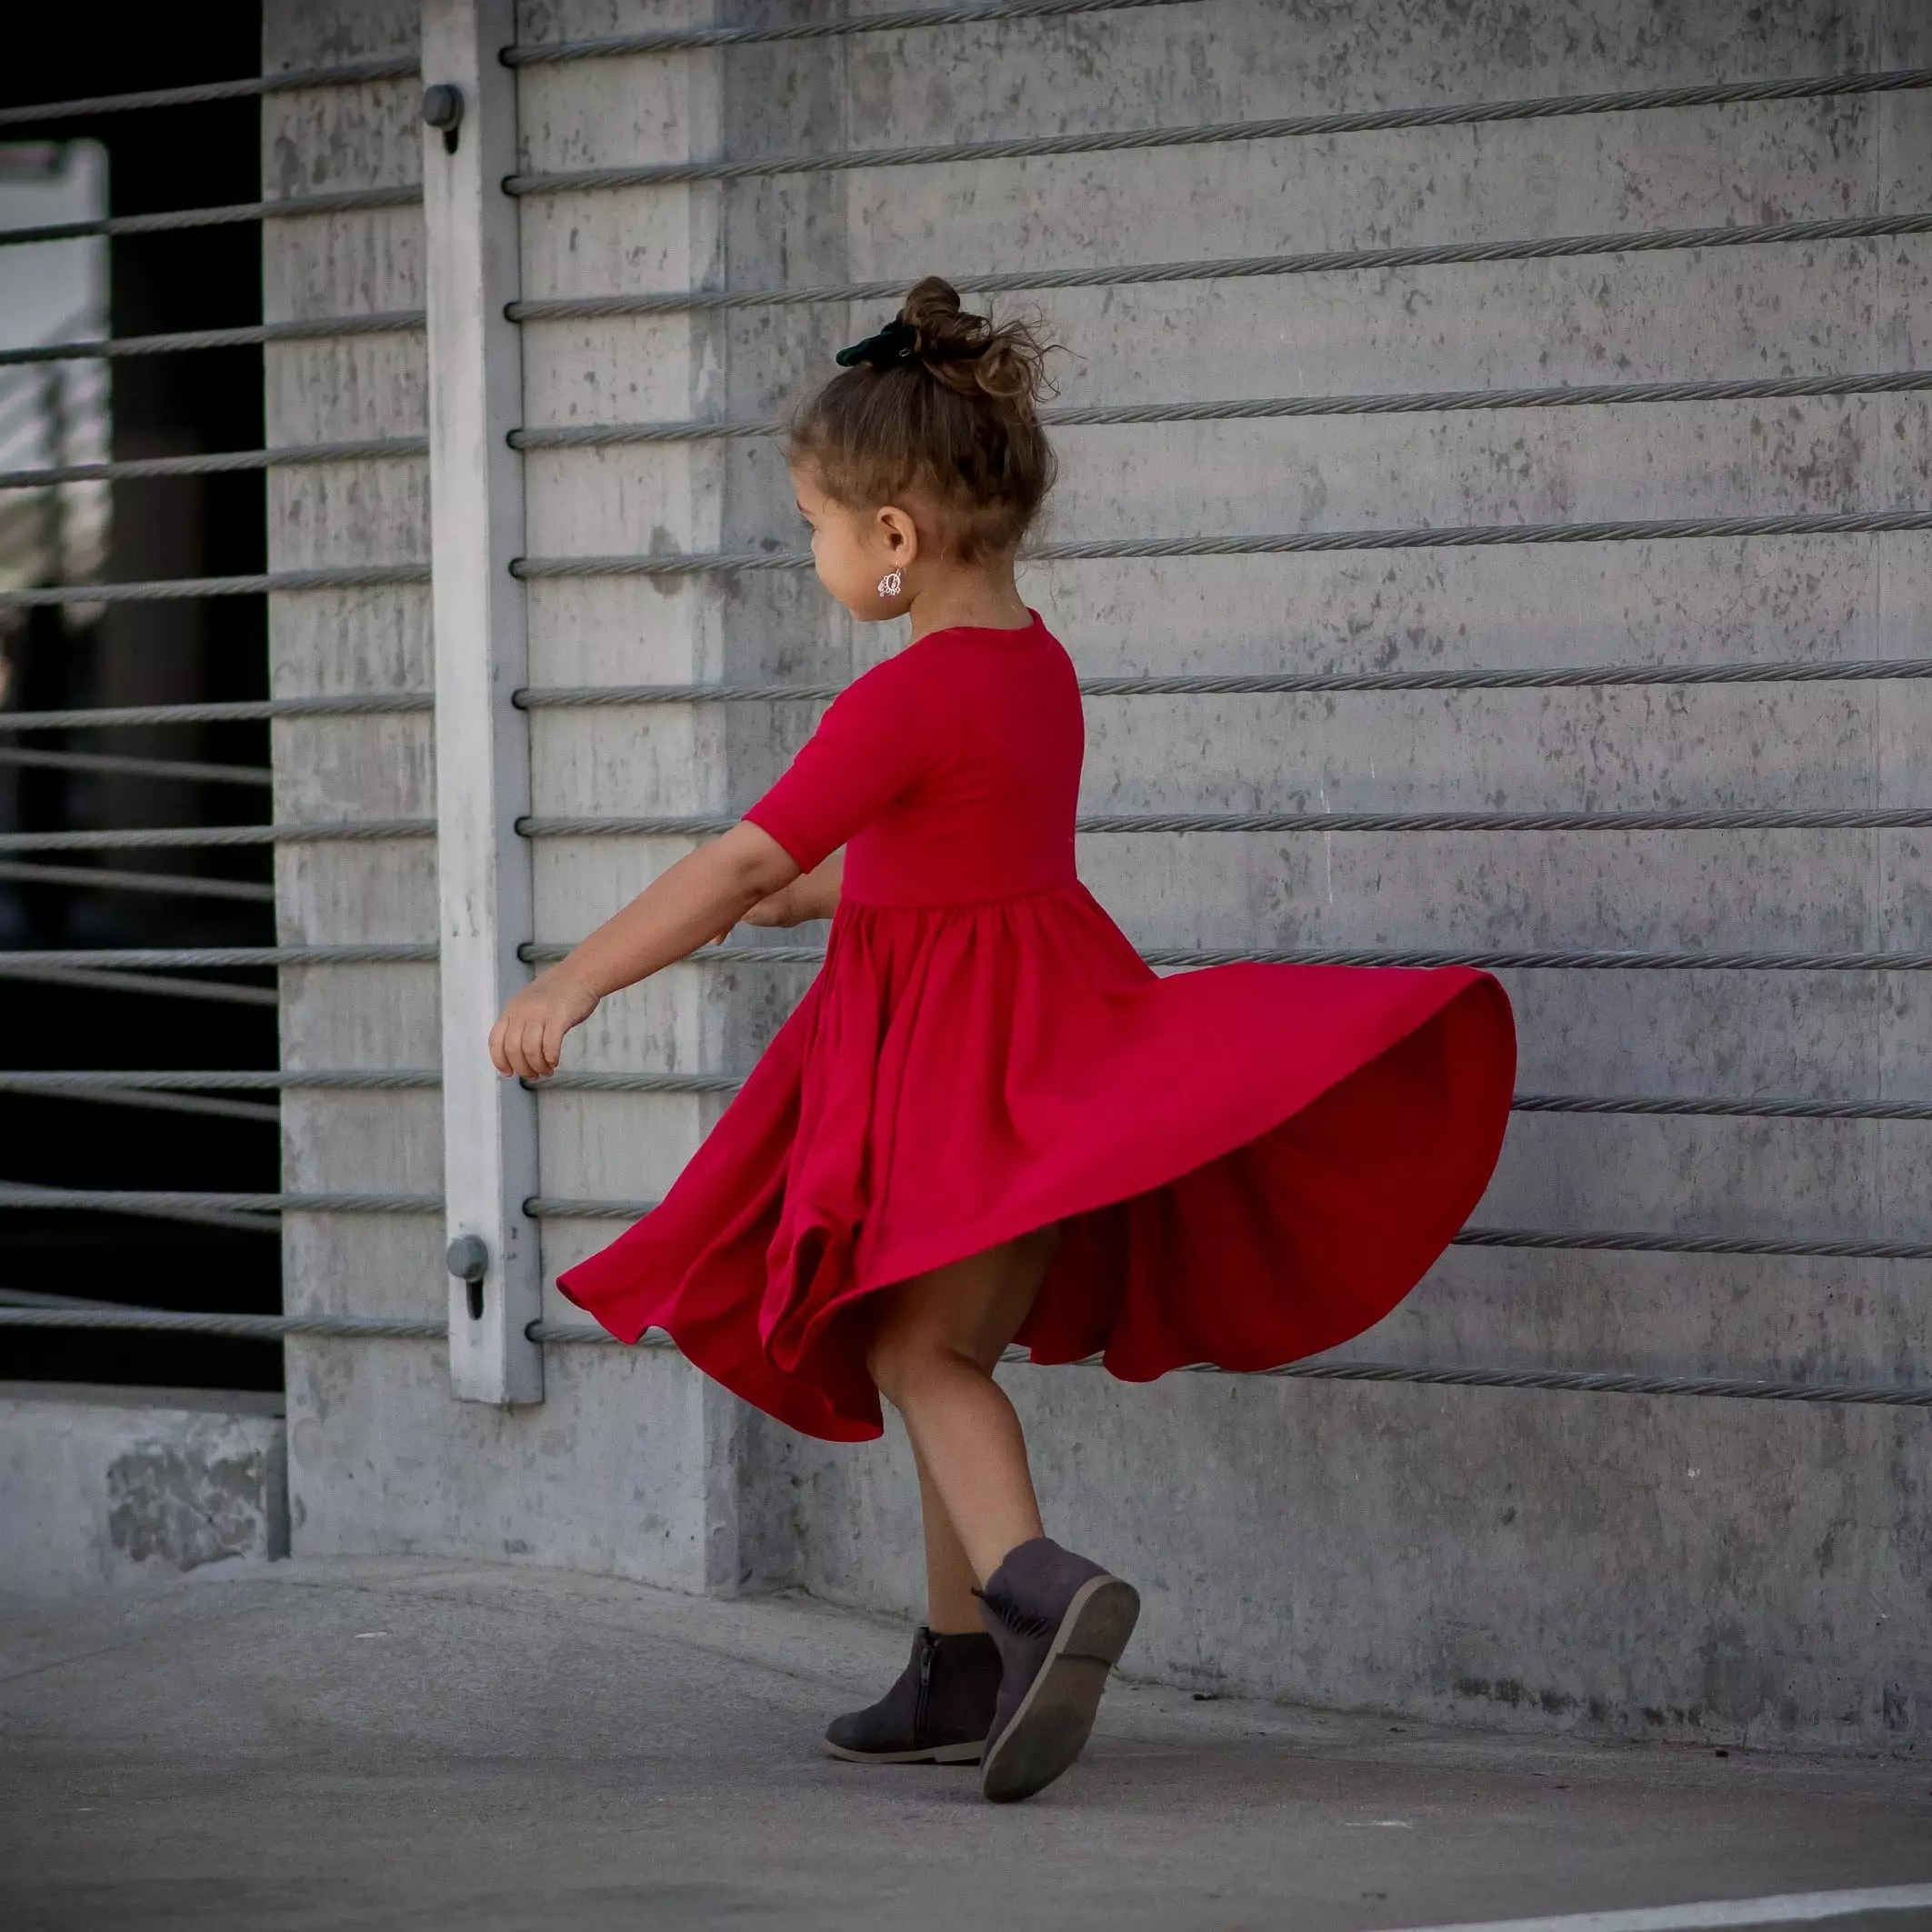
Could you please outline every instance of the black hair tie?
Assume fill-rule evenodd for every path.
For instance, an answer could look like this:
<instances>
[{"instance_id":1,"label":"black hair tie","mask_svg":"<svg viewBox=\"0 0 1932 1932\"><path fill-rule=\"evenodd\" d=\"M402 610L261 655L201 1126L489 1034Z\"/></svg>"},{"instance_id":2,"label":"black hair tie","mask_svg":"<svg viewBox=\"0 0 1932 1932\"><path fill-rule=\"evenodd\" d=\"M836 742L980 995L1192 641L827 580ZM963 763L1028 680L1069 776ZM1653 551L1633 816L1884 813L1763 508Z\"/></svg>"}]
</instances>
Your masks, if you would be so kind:
<instances>
[{"instance_id":1,"label":"black hair tie","mask_svg":"<svg viewBox=\"0 0 1932 1932\"><path fill-rule=\"evenodd\" d=\"M836 353L836 361L840 367L850 368L865 364L883 372L913 356L917 342L917 331L902 318L895 318L877 333Z\"/></svg>"}]
</instances>

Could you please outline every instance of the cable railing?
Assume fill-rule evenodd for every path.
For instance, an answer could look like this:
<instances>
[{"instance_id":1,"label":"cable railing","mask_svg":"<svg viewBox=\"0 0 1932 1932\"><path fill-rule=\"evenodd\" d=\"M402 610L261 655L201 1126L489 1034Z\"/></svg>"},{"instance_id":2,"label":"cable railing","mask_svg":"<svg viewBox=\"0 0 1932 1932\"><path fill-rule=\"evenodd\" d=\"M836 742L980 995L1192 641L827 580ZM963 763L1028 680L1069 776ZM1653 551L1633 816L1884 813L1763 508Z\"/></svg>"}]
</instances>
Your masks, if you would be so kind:
<instances>
[{"instance_id":1,"label":"cable railing","mask_svg":"<svg viewBox=\"0 0 1932 1932\"><path fill-rule=\"evenodd\" d=\"M65 483L138 480L262 471L347 462L386 461L424 457L427 453L427 436L406 436L205 453L173 456L118 459L67 464L55 467L0 470L0 490L38 488Z\"/></svg>"},{"instance_id":2,"label":"cable railing","mask_svg":"<svg viewBox=\"0 0 1932 1932\"><path fill-rule=\"evenodd\" d=\"M1932 67L1629 90L1476 103L1327 112L1236 122L1006 137L984 140L727 159L615 165L512 175L502 185L510 195L535 196L929 165L954 166L996 161L1227 145L1357 134L1536 122L1668 109L1870 96L1932 88Z\"/></svg>"},{"instance_id":3,"label":"cable railing","mask_svg":"<svg viewBox=\"0 0 1932 1932\"><path fill-rule=\"evenodd\" d=\"M1932 510L1887 510L1291 532L1196 537L1123 537L1050 542L1022 549L1021 560L1033 563L1266 556L1363 551L1653 542L1897 533L1932 530ZM0 609L267 595L425 584L431 579L428 563L398 562L244 575L42 586L0 591ZM680 577L736 573L800 572L813 567L809 552L764 550L706 554L648 554L516 558L511 574L528 581L605 577Z\"/></svg>"},{"instance_id":4,"label":"cable railing","mask_svg":"<svg viewBox=\"0 0 1932 1932\"><path fill-rule=\"evenodd\" d=\"M175 86L0 107L0 128L38 126L42 124L125 113L163 110L238 99L259 98L280 93L413 78L419 75L419 61L413 55L382 57Z\"/></svg>"},{"instance_id":5,"label":"cable railing","mask_svg":"<svg viewBox=\"0 0 1932 1932\"><path fill-rule=\"evenodd\" d=\"M1579 666L1431 668L1373 671L1242 671L1088 676L1079 681L1086 696L1130 698L1182 696L1367 694L1432 691L1470 694L1495 690L1631 688L1907 682L1932 677L1932 657L1725 662L1705 665L1665 662ZM0 733L302 718L426 714L435 708L432 692L361 692L276 699L0 712ZM845 689L843 682L772 684L690 684L526 687L512 694L515 704L528 710L723 704L826 704Z\"/></svg>"},{"instance_id":6,"label":"cable railing","mask_svg":"<svg viewBox=\"0 0 1932 1932\"><path fill-rule=\"evenodd\" d=\"M105 1097L119 1103L136 1094L163 1104L205 1095L302 1092L433 1092L442 1086L439 1068L367 1069L185 1070L61 1070L0 1073L0 1091L65 1099ZM1525 1091L1513 1095L1511 1110L1521 1113L1677 1118L1932 1123L1932 1102L1877 1099L1708 1095L1606 1095ZM688 1097L732 1096L742 1088L745 1076L726 1073L586 1069L561 1071L541 1081L523 1080L526 1090L542 1093L626 1094Z\"/></svg>"},{"instance_id":7,"label":"cable railing","mask_svg":"<svg viewBox=\"0 0 1932 1932\"><path fill-rule=\"evenodd\" d=\"M880 10L806 21L640 32L568 41L523 43L503 50L499 58L511 67L608 58L710 50L736 45L839 39L864 35L1019 21L1051 22L1094 15L1187 4L1190 0L965 0L965 4Z\"/></svg>"},{"instance_id":8,"label":"cable railing","mask_svg":"<svg viewBox=\"0 0 1932 1932\"><path fill-rule=\"evenodd\" d=\"M1697 402L1843 397L1908 393L1932 389L1932 371L1903 370L1851 374L1707 380L1658 380L1608 384L1076 405L1049 405L1039 412L1042 423L1056 427L1116 426L1368 415L1467 413ZM777 437L788 427L781 418L734 420L691 419L659 423L567 425L521 428L510 432L511 446L527 451Z\"/></svg>"},{"instance_id":9,"label":"cable railing","mask_svg":"<svg viewBox=\"0 0 1932 1932\"><path fill-rule=\"evenodd\" d=\"M1871 96L1932 87L1932 68L1291 116L1269 120L513 175L511 194L544 195L888 167L947 165L1774 102ZM1932 233L1932 213L1917 212L1603 234L1300 252L1196 262L1021 269L953 278L968 294L1096 288L1677 251L1854 242ZM1932 370L1062 405L1045 412L1055 427L1081 427L1872 396L1932 391ZM1785 805L1578 811L1118 812L1083 816L1086 836L1883 832L1932 827L1932 808ZM1333 551L1870 535L1932 530L1932 511L1887 510L1072 541L1038 546L1038 562L1258 556ZM1562 667L1150 674L1083 678L1088 698L1881 683L1932 677L1932 657ZM1893 948L1148 946L1141 956L1157 970L1240 962L1657 972L1912 973L1932 970L1932 952ZM434 964L433 942L35 950L0 955L0 973L183 996L275 1003L269 987L157 977L167 973ZM276 1121L281 1094L436 1091L435 1068L253 1071L58 1071L0 1074L0 1093ZM1932 1406L1932 1390L1903 1386L1315 1360L1272 1372L1284 1377ZM1186 0L986 0L828 20L618 35L506 50L514 66L1010 20L1050 20ZM71 1189L0 1182L0 1206L147 1215L271 1235L290 1214L440 1216L435 1193ZM1456 1237L1460 1247L1904 1263L1932 1259L1932 1242L1882 1237L1470 1226ZM1928 1123L1932 1104L1873 1097L1519 1092L1517 1114L1700 1119ZM0 596L0 608L375 589L427 583L428 566L407 561L223 576L32 586ZM255 1336L440 1338L442 1320L347 1315L236 1316L79 1305L0 1307L0 1326L94 1326ZM0 470L0 489L422 457L420 435ZM0 733L429 712L429 692L359 693L287 699L0 714ZM0 835L3 853L220 847L433 838L431 819ZM114 339L76 338L0 355L0 365L93 361L421 330L421 313L397 311ZM670 291L520 300L508 312L522 323L890 299L903 284L857 281L809 287ZM421 190L399 184L0 233L0 242L140 234L415 205ZM0 112L0 125L415 76L415 61L402 59ZM524 710L827 702L840 683L530 687L514 695ZM806 569L809 556L779 549L702 555L522 558L511 568L528 581ZM760 419L526 426L508 440L525 451L770 437L783 425ZM714 814L532 816L516 829L536 840L703 836L737 822ZM583 1069L536 1085L539 1092L727 1098L742 1083L731 1073ZM0 879L268 899L273 888L239 882L1 860ZM260 768L0 747L0 765L262 786ZM534 1196L523 1206L538 1221L636 1219L651 1200ZM704 948L694 963L814 966L825 956L814 945L737 943ZM611 1339L581 1325L536 1323L531 1338L559 1346ZM530 941L518 953L532 965L563 956L566 945Z\"/></svg>"},{"instance_id":10,"label":"cable railing","mask_svg":"<svg viewBox=\"0 0 1932 1932\"><path fill-rule=\"evenodd\" d=\"M1932 529L1932 510L1898 509L1841 512L1351 529L1200 536L1098 538L1043 543L1021 550L1022 561L1038 563L1323 554L1337 552L1655 542L1816 536L1870 535ZM811 553L775 549L693 554L661 553L517 558L511 562L512 574L527 581L630 576L673 578L736 573L801 572L813 567Z\"/></svg>"},{"instance_id":11,"label":"cable railing","mask_svg":"<svg viewBox=\"0 0 1932 1932\"><path fill-rule=\"evenodd\" d=\"M1907 236L1932 232L1932 210L1897 214L1481 241L1306 251L1188 261L978 272L962 269L947 277L961 294L1033 293L1381 271L1395 269L1766 246ZM876 303L903 297L903 277L808 285L716 290L695 289L518 300L509 307L510 318L521 323L731 311L748 308Z\"/></svg>"},{"instance_id":12,"label":"cable railing","mask_svg":"<svg viewBox=\"0 0 1932 1932\"><path fill-rule=\"evenodd\" d=\"M64 1212L76 1209L185 1220L272 1234L283 1214L441 1216L445 1205L442 1194L366 1190L265 1192L186 1190L85 1189L0 1182L0 1207ZM1450 1247L1618 1253L1683 1256L1924 1262L1932 1259L1932 1241L1861 1236L1774 1236L1667 1230L1523 1228L1469 1225L1451 1237ZM660 1204L649 1198L534 1196L522 1203L522 1213L536 1221L641 1220Z\"/></svg>"},{"instance_id":13,"label":"cable railing","mask_svg":"<svg viewBox=\"0 0 1932 1932\"><path fill-rule=\"evenodd\" d=\"M400 184L305 195L293 195L253 202L119 215L0 230L0 248L91 237L118 238L296 218L421 206L422 194L419 184Z\"/></svg>"},{"instance_id":14,"label":"cable railing","mask_svg":"<svg viewBox=\"0 0 1932 1932\"><path fill-rule=\"evenodd\" d=\"M420 310L367 313L123 337L86 336L0 350L0 365L34 365L68 361L111 360L165 354L194 353L280 343L355 337L376 334L417 333L425 327L425 314Z\"/></svg>"},{"instance_id":15,"label":"cable railing","mask_svg":"<svg viewBox=\"0 0 1932 1932\"><path fill-rule=\"evenodd\" d=\"M1638 973L1912 974L1932 971L1932 951L1907 948L1759 948L1334 946L1213 947L1143 946L1137 956L1156 971L1240 965L1428 968L1464 967L1494 972L1617 972ZM138 969L185 971L311 966L415 966L435 964L439 956L435 942L397 941L242 947L71 948L0 953L0 977L92 977L135 984ZM681 963L696 966L818 966L826 956L819 946L729 943L705 946ZM573 949L563 942L527 942L516 948L520 960L534 965L555 964ZM158 983L186 996L255 993L214 983L184 981Z\"/></svg>"},{"instance_id":16,"label":"cable railing","mask_svg":"<svg viewBox=\"0 0 1932 1932\"><path fill-rule=\"evenodd\" d=\"M1208 1363L1186 1365L1173 1373L1235 1376L1242 1379L1435 1386L1537 1392L1754 1400L1911 1408L1932 1406L1932 1389L1907 1382L1798 1381L1764 1377L1656 1375L1638 1372L1391 1363L1347 1358L1316 1357L1260 1371L1228 1370ZM270 1316L165 1310L19 1296L0 1289L0 1329L118 1329L154 1334L197 1335L277 1342L290 1339L447 1341L449 1327L445 1318L320 1313ZM619 1346L608 1333L588 1324L536 1321L526 1328L530 1339L545 1346ZM1033 1366L1031 1353L1015 1346L1002 1354L1002 1366ZM653 1330L633 1346L675 1350L675 1340ZM1089 1356L1067 1366L1105 1366L1105 1356Z\"/></svg>"}]
</instances>

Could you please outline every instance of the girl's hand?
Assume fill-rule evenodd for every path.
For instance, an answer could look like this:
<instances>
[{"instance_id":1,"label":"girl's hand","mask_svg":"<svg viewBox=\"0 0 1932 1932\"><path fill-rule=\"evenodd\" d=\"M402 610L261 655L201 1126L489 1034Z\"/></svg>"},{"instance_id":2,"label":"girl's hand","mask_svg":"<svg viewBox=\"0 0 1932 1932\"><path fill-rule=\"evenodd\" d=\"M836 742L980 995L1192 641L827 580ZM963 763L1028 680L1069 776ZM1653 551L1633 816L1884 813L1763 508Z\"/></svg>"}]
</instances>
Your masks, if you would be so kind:
<instances>
[{"instance_id":1,"label":"girl's hand","mask_svg":"<svg viewBox=\"0 0 1932 1932\"><path fill-rule=\"evenodd\" d=\"M493 1061L500 1074L535 1079L546 1078L556 1071L566 1033L588 1018L599 1004L599 995L551 967L511 998L492 1030L488 1045Z\"/></svg>"},{"instance_id":2,"label":"girl's hand","mask_svg":"<svg viewBox=\"0 0 1932 1932\"><path fill-rule=\"evenodd\" d=\"M836 915L842 887L843 851L833 854L811 873L801 875L781 888L761 898L741 915L739 922L763 927L791 927L811 920L829 918ZM731 928L728 925L713 936L718 944L728 938Z\"/></svg>"},{"instance_id":3,"label":"girl's hand","mask_svg":"<svg viewBox=\"0 0 1932 1932\"><path fill-rule=\"evenodd\" d=\"M805 903L799 887L805 881L801 878L758 901L742 916L742 923L765 927L791 927L819 915Z\"/></svg>"},{"instance_id":4,"label":"girl's hand","mask_svg":"<svg viewBox=\"0 0 1932 1932\"><path fill-rule=\"evenodd\" d=\"M790 927L815 915L799 907L796 882L757 901L741 915L739 919L723 927L712 936L711 944L722 944L727 941L735 925L740 923L767 927Z\"/></svg>"}]
</instances>

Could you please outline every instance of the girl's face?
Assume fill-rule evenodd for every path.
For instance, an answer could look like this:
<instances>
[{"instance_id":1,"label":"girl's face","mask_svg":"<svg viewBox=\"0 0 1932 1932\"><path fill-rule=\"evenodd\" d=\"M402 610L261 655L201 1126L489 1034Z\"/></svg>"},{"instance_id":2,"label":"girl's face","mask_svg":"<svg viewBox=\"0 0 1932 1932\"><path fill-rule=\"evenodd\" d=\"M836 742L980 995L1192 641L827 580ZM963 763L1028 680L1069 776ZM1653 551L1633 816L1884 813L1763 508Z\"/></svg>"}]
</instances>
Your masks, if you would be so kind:
<instances>
[{"instance_id":1,"label":"girl's face","mask_svg":"<svg viewBox=\"0 0 1932 1932\"><path fill-rule=\"evenodd\" d=\"M911 576L919 546L917 530L907 512L892 506L859 512L829 497L808 467L792 470L798 507L811 530L811 549L818 578L831 595L862 621L881 621L903 615L912 603ZM901 586L893 595L883 595L878 587L895 569L900 573Z\"/></svg>"}]
</instances>

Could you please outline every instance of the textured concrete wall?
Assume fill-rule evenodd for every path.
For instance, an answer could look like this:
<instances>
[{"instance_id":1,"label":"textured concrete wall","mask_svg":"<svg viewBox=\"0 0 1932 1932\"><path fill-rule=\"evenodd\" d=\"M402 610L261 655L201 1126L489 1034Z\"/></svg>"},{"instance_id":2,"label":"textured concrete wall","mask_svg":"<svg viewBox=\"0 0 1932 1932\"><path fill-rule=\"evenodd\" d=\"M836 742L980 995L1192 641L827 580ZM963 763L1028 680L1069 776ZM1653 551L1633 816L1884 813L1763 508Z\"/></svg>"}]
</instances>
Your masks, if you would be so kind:
<instances>
[{"instance_id":1,"label":"textured concrete wall","mask_svg":"<svg viewBox=\"0 0 1932 1932\"><path fill-rule=\"evenodd\" d=\"M0 1601L46 1601L96 1585L181 1572L231 1557L275 1557L288 1553L285 1433L277 1397L239 1393L0 1383Z\"/></svg>"},{"instance_id":2,"label":"textured concrete wall","mask_svg":"<svg viewBox=\"0 0 1932 1932\"><path fill-rule=\"evenodd\" d=\"M1196 1377L1134 1391L1086 1371L1016 1372L1054 1525L1140 1579L1149 1605L1132 1667L1320 1701L1663 1735L1901 1746L1932 1737L1923 1417L1739 1403L1265 1384ZM766 284L1847 215L1932 205L1932 105L1904 95L550 197L524 205L526 295ZM1932 62L1932 22L1900 0L1728 10L1584 0L1537 9L1213 1L1105 16L523 70L521 134L531 168L1129 126ZM666 1356L557 1350L543 1409L506 1416L448 1404L436 1348L305 1342L290 1359L297 1546L517 1550L701 1588L796 1580L847 1601L916 1607L916 1522L903 1449L825 1450L746 1414ZM1932 242L1911 239L1071 292L1045 297L1068 401L1187 398L1924 366ZM1899 536L1068 565L1032 570L1026 589L1087 673L1840 658L1919 652L1932 601L1926 540ZM1089 808L1917 803L1928 696L1912 686L1833 686L1092 701ZM1064 431L1054 535L1106 536L1917 506L1932 502L1932 411L1899 397ZM1129 933L1151 945L1925 946L1932 911L1917 833L1088 838L1082 870ZM1926 1373L1932 1271L1914 1264L1456 1252L1359 1351L1416 1361L1882 1379ZM1919 1098L1932 1091L1928 990L1912 975L1514 974L1527 1089ZM1924 1126L1522 1116L1479 1218L1527 1226L1923 1236ZM898 640L850 624L803 577L536 583L529 593L535 683L848 676ZM536 325L525 331L526 423L767 413L884 312L874 305ZM782 464L751 444L534 453L525 466L533 554L796 544ZM802 712L732 709L539 713L532 723L538 813L721 809L754 797L810 722ZM583 1067L742 1070L800 988L796 972L688 966L608 1003L571 1051ZM542 1103L545 1193L656 1194L716 1116L714 1102L559 1094ZM270 352L274 439L420 425L419 350L389 338ZM311 1064L427 1064L435 1037L426 971L289 976L288 1051ZM293 600L276 617L277 689L423 682L426 597ZM284 815L427 809L427 728L345 721L283 736ZM271 315L412 303L413 215L272 227ZM278 485L275 563L424 553L419 471L300 472ZM443 1295L431 1224L330 1220L291 1229L290 1291L305 1304L434 1310ZM428 936L428 858L395 846L297 853L283 870L286 936ZM291 1107L291 1186L435 1185L434 1103L309 1097ZM416 165L408 89L271 103L267 153L315 186L405 177ZM538 936L575 938L680 850L674 843L569 841L537 851ZM406 45L407 7L269 7L273 65ZM523 38L576 37L686 17L621 0L527 6ZM608 1237L609 1224L547 1224L546 1276Z\"/></svg>"}]
</instances>

